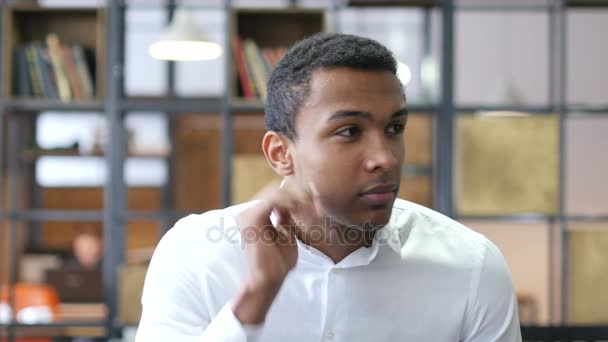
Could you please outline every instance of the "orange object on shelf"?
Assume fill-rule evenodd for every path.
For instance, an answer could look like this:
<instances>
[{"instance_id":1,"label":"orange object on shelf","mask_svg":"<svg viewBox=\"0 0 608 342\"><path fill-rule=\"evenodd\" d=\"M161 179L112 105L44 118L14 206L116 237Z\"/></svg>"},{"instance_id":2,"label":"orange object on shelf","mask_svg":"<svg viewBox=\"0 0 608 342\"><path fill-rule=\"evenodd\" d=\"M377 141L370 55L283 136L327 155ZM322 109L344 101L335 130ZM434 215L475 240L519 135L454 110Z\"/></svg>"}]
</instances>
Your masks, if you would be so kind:
<instances>
[{"instance_id":1,"label":"orange object on shelf","mask_svg":"<svg viewBox=\"0 0 608 342\"><path fill-rule=\"evenodd\" d=\"M47 307L52 313L52 319L54 320L58 315L59 303L59 299L58 295L54 289L48 286L35 284L16 284L13 288L13 302L14 306L13 313L13 319L15 320L21 310L33 307ZM53 340L49 338L16 338L14 342L50 342ZM9 292L7 287L0 288L0 303L9 303ZM5 342L7 339L0 339L0 342ZM28 332L21 329L17 329L22 331L26 334ZM18 335L22 335L20 332Z\"/></svg>"}]
</instances>

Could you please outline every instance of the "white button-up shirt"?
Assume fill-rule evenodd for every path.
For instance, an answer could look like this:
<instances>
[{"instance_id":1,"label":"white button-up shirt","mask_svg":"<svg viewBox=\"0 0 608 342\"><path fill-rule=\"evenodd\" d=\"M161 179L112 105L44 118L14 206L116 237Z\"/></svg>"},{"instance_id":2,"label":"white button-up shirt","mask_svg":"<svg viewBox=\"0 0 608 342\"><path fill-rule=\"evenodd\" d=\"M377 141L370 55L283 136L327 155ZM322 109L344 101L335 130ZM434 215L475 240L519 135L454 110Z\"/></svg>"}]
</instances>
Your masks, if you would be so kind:
<instances>
[{"instance_id":1,"label":"white button-up shirt","mask_svg":"<svg viewBox=\"0 0 608 342\"><path fill-rule=\"evenodd\" d=\"M483 236L430 209L399 199L395 202L389 224L378 232L371 246L358 249L336 264L323 253L298 241L298 260L294 269L288 274L263 323L258 326L243 326L235 317L231 309L232 301L247 273L247 263L240 242L240 236L234 217L246 204L183 218L162 239L155 252L147 274L142 300L143 312L137 334L136 342L196 341L233 342L258 341L330 341L341 342L364 341L464 341L474 342L521 341L516 298L510 273L498 248Z\"/></svg>"}]
</instances>

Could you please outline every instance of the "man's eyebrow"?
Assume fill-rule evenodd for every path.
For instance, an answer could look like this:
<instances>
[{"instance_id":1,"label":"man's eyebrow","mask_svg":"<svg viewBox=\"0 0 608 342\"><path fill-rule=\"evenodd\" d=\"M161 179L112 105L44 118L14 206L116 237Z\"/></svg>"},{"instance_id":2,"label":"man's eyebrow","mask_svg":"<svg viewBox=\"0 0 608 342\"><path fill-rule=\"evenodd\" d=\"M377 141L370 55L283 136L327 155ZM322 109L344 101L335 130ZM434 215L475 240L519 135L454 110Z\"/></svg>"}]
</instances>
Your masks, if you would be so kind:
<instances>
[{"instance_id":1,"label":"man's eyebrow","mask_svg":"<svg viewBox=\"0 0 608 342\"><path fill-rule=\"evenodd\" d=\"M328 121L332 121L348 117L359 117L367 119L371 119L372 115L370 112L353 110L340 110L335 112L326 120Z\"/></svg>"},{"instance_id":2,"label":"man's eyebrow","mask_svg":"<svg viewBox=\"0 0 608 342\"><path fill-rule=\"evenodd\" d=\"M394 118L402 116L408 116L409 112L407 108L406 109L405 107L398 110L392 114L391 118Z\"/></svg>"},{"instance_id":3,"label":"man's eyebrow","mask_svg":"<svg viewBox=\"0 0 608 342\"><path fill-rule=\"evenodd\" d=\"M353 110L340 110L333 113L326 121L331 121L343 118L350 117L358 117L366 119L371 119L372 115L370 112ZM391 115L391 118L394 118L408 115L408 111L406 107L398 110Z\"/></svg>"}]
</instances>

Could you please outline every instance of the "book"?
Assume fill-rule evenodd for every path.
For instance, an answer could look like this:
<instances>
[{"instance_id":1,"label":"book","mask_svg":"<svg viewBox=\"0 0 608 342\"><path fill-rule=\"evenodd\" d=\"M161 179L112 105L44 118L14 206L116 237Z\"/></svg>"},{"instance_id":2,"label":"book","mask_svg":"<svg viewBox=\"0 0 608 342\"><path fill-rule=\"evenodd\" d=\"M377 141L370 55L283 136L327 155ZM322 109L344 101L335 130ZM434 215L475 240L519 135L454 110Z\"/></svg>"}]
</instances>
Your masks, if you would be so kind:
<instances>
[{"instance_id":1,"label":"book","mask_svg":"<svg viewBox=\"0 0 608 342\"><path fill-rule=\"evenodd\" d=\"M83 97L86 99L91 99L94 95L93 80L92 72L88 67L84 49L79 45L73 45L72 48L72 52L76 66L76 68L79 78L79 83L82 87L83 93Z\"/></svg>"},{"instance_id":2,"label":"book","mask_svg":"<svg viewBox=\"0 0 608 342\"><path fill-rule=\"evenodd\" d=\"M233 46L234 56L240 83L243 94L246 99L254 99L255 95L253 87L251 83L251 78L244 55L243 50L241 39L237 36L233 36L232 42Z\"/></svg>"},{"instance_id":3,"label":"book","mask_svg":"<svg viewBox=\"0 0 608 342\"><path fill-rule=\"evenodd\" d=\"M33 91L30 77L28 67L28 60L26 54L26 46L22 46L14 50L14 58L16 74L14 88L15 93L19 96L26 97L31 96Z\"/></svg>"},{"instance_id":4,"label":"book","mask_svg":"<svg viewBox=\"0 0 608 342\"><path fill-rule=\"evenodd\" d=\"M248 66L251 66L253 82L261 100L265 102L267 95L267 90L266 86L267 82L267 73L266 68L263 61L260 57L259 49L254 41L250 39L243 40L244 49L246 58L247 58Z\"/></svg>"},{"instance_id":5,"label":"book","mask_svg":"<svg viewBox=\"0 0 608 342\"><path fill-rule=\"evenodd\" d=\"M83 100L82 87L79 78L74 59L69 47L65 46L62 46L62 54L63 60L65 64L65 68L69 81L71 89L73 100Z\"/></svg>"},{"instance_id":6,"label":"book","mask_svg":"<svg viewBox=\"0 0 608 342\"><path fill-rule=\"evenodd\" d=\"M57 89L60 100L64 102L68 102L72 100L72 94L69 81L64 62L62 49L57 35L53 33L47 34L46 40L48 52Z\"/></svg>"},{"instance_id":7,"label":"book","mask_svg":"<svg viewBox=\"0 0 608 342\"><path fill-rule=\"evenodd\" d=\"M38 75L40 75L43 96L47 98L57 99L59 98L55 84L54 78L51 72L52 66L51 68L48 53L45 49L40 42L34 42L33 45L35 53L36 68Z\"/></svg>"},{"instance_id":8,"label":"book","mask_svg":"<svg viewBox=\"0 0 608 342\"><path fill-rule=\"evenodd\" d=\"M42 89L42 82L37 65L35 47L29 44L24 47L27 60L28 70L32 88L32 92L28 95L34 95L32 96L40 97L44 96Z\"/></svg>"}]
</instances>

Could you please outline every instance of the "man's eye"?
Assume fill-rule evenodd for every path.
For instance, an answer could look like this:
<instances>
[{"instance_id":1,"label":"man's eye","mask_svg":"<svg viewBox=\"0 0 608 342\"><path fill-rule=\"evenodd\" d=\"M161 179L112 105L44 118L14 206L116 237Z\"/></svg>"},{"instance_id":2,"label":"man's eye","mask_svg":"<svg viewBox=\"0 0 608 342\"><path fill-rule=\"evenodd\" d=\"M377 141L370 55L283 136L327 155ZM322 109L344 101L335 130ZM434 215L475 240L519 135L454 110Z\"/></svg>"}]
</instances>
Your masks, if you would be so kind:
<instances>
[{"instance_id":1,"label":"man's eye","mask_svg":"<svg viewBox=\"0 0 608 342\"><path fill-rule=\"evenodd\" d=\"M387 132L390 134L396 135L401 133L404 131L405 127L406 126L402 123L399 122L391 124L387 129Z\"/></svg>"},{"instance_id":2,"label":"man's eye","mask_svg":"<svg viewBox=\"0 0 608 342\"><path fill-rule=\"evenodd\" d=\"M345 137L353 137L359 133L360 131L358 128L353 126L354 127L349 127L338 131L336 134L337 135Z\"/></svg>"}]
</instances>

